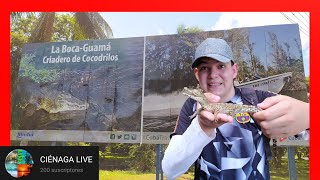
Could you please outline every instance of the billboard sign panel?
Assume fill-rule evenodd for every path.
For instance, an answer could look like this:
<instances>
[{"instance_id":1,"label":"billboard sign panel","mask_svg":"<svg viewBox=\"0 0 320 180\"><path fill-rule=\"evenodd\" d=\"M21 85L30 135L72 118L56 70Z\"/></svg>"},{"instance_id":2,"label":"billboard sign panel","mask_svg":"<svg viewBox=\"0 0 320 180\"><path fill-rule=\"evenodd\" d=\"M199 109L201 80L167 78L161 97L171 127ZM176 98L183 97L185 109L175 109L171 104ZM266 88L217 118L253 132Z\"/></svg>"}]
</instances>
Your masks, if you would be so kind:
<instances>
[{"instance_id":1,"label":"billboard sign panel","mask_svg":"<svg viewBox=\"0 0 320 180\"><path fill-rule=\"evenodd\" d=\"M11 140L27 139L32 140L82 141L93 142L156 143L168 143L170 134L174 129L180 109L187 98L180 93L183 88L197 85L191 66L192 61L196 47L207 38L212 37L225 39L230 45L234 54L234 61L239 65L239 72L234 86L241 87L248 87L288 95L304 101L308 99L306 91L300 38L298 24L254 27L192 33L128 38L28 44L24 46L19 73L19 82L13 92L15 97L11 100L14 105L14 109L11 113Z\"/></svg>"}]
</instances>

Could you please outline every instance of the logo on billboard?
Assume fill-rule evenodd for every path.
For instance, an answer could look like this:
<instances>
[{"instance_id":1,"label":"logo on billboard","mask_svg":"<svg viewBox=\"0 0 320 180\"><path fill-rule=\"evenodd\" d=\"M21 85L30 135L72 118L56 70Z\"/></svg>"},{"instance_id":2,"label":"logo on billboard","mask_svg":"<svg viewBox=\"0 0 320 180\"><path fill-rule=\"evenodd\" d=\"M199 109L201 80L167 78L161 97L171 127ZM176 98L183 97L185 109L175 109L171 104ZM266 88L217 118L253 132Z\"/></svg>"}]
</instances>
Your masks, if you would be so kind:
<instances>
[{"instance_id":1,"label":"logo on billboard","mask_svg":"<svg viewBox=\"0 0 320 180\"><path fill-rule=\"evenodd\" d=\"M32 137L35 135L33 133L25 132L27 133L23 132L18 132L16 136L17 139L20 139L26 137Z\"/></svg>"},{"instance_id":2,"label":"logo on billboard","mask_svg":"<svg viewBox=\"0 0 320 180\"><path fill-rule=\"evenodd\" d=\"M135 134L131 134L131 138L132 140L136 140L137 139L137 135Z\"/></svg>"},{"instance_id":3,"label":"logo on billboard","mask_svg":"<svg viewBox=\"0 0 320 180\"><path fill-rule=\"evenodd\" d=\"M129 134L125 134L124 136L124 140L129 140L130 139L130 135Z\"/></svg>"},{"instance_id":4,"label":"logo on billboard","mask_svg":"<svg viewBox=\"0 0 320 180\"><path fill-rule=\"evenodd\" d=\"M121 133L120 135L117 135L117 139L121 139L122 137Z\"/></svg>"}]
</instances>

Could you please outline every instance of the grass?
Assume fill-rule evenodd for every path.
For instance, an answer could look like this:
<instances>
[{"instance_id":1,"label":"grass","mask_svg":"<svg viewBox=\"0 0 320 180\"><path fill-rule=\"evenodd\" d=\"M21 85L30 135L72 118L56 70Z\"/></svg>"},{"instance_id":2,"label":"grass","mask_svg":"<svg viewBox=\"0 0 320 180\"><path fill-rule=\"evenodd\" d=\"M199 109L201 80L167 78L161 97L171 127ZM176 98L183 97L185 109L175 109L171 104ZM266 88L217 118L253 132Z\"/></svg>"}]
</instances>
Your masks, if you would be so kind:
<instances>
[{"instance_id":1,"label":"grass","mask_svg":"<svg viewBox=\"0 0 320 180\"><path fill-rule=\"evenodd\" d=\"M99 173L99 180L120 180L118 179L125 180L149 180L156 179L156 175L155 174L147 173L145 174L139 173L132 171L112 171L100 170Z\"/></svg>"},{"instance_id":2,"label":"grass","mask_svg":"<svg viewBox=\"0 0 320 180\"><path fill-rule=\"evenodd\" d=\"M155 180L156 178L156 174L148 173L141 173L133 171L112 171L100 170L99 173L99 180L120 180L118 179L125 180ZM193 174L185 174L183 175L176 180L192 180L193 178ZM164 179L166 179L165 176Z\"/></svg>"},{"instance_id":3,"label":"grass","mask_svg":"<svg viewBox=\"0 0 320 180\"><path fill-rule=\"evenodd\" d=\"M128 156L117 156L111 155L107 155L103 157L106 159L113 160L130 160L130 157Z\"/></svg>"},{"instance_id":4,"label":"grass","mask_svg":"<svg viewBox=\"0 0 320 180\"><path fill-rule=\"evenodd\" d=\"M130 170L128 163L132 159L125 153L120 154L116 153L104 152L105 153L100 153L100 157L102 157L100 166L101 170L99 172L99 179L104 180L156 180L156 174L151 172L152 173L144 173L132 170ZM282 159L281 164L279 168L274 167L270 160L270 175L272 180L286 180L290 179L288 169L288 158L286 152ZM297 179L302 180L309 180L309 176L310 172L309 167L309 160L303 160L305 159L298 160L296 156L295 162L297 173ZM187 174L184 174L180 177L176 180L190 180L194 179L194 166L191 166ZM155 164L151 162L150 166L155 166ZM155 167L150 167L150 169L155 169ZM105 167L101 167L104 163ZM163 179L167 180L165 176Z\"/></svg>"},{"instance_id":5,"label":"grass","mask_svg":"<svg viewBox=\"0 0 320 180\"><path fill-rule=\"evenodd\" d=\"M271 166L270 169L270 175L272 180L287 180L291 178L289 178L288 165L288 159L286 158L282 158L282 167L280 168L275 168ZM307 160L298 160L296 159L295 161L297 173L297 179L302 180L309 180L310 171L309 168L309 161Z\"/></svg>"}]
</instances>

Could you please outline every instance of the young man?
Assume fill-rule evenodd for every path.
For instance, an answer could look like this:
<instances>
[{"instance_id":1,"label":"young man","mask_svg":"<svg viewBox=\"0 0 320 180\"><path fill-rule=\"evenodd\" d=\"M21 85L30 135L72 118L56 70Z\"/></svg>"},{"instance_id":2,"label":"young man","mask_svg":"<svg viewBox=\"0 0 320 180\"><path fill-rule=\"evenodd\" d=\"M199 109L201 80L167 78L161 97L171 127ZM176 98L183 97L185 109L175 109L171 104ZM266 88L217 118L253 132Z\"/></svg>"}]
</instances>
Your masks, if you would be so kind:
<instances>
[{"instance_id":1,"label":"young man","mask_svg":"<svg viewBox=\"0 0 320 180\"><path fill-rule=\"evenodd\" d=\"M268 160L271 156L269 140L262 132L260 127L252 118L249 113L243 113L234 117L219 113L214 120L214 115L210 112L205 110L201 111L193 120L189 117L201 106L197 102L189 98L184 104L181 110L174 133L169 144L162 161L162 166L164 173L168 179L174 179L178 177L188 170L191 165L196 161L195 179L225 179L229 180L258 179L270 179ZM222 39L208 38L199 45L196 50L192 66L195 76L198 81L201 88L210 102L228 102L238 104L244 104L255 105L276 94L268 92L246 89L241 89L234 87L233 81L236 77L238 72L238 65L233 62L233 54L229 45ZM250 120L244 124L234 120L237 116L241 116ZM263 115L258 116L262 122L261 118Z\"/></svg>"}]
</instances>

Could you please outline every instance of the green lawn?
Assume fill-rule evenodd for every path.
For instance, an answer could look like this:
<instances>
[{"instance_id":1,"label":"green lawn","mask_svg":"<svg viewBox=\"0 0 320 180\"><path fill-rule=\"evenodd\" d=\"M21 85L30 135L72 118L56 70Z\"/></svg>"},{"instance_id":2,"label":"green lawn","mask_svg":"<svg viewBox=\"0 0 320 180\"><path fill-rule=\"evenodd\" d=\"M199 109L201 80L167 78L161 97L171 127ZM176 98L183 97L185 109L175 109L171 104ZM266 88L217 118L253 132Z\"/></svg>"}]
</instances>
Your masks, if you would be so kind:
<instances>
[{"instance_id":1,"label":"green lawn","mask_svg":"<svg viewBox=\"0 0 320 180\"><path fill-rule=\"evenodd\" d=\"M146 173L139 173L132 171L112 171L100 170L99 173L99 180L155 180L156 178L156 174ZM184 175L177 179L178 180L192 180L193 178L193 174L184 174ZM166 179L165 177L164 179Z\"/></svg>"},{"instance_id":2,"label":"green lawn","mask_svg":"<svg viewBox=\"0 0 320 180\"><path fill-rule=\"evenodd\" d=\"M287 180L289 179L288 164L288 159L286 158L282 158L282 167L277 169L271 166L270 169L271 180ZM295 161L297 173L297 179L302 180L309 180L309 176L310 172L309 167L309 161L307 160L298 160L296 159Z\"/></svg>"}]
</instances>

